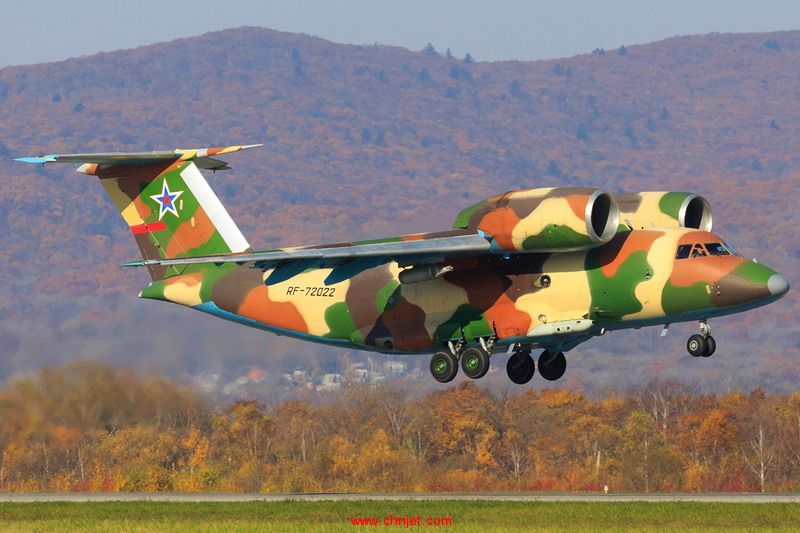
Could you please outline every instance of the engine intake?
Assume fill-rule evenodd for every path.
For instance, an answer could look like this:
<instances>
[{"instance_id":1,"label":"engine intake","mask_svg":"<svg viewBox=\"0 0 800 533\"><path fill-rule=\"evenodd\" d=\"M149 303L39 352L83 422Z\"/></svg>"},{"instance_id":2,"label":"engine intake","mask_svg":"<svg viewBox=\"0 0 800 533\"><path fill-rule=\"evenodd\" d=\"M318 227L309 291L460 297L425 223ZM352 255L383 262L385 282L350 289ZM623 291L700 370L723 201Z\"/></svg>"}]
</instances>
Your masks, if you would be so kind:
<instances>
[{"instance_id":1,"label":"engine intake","mask_svg":"<svg viewBox=\"0 0 800 533\"><path fill-rule=\"evenodd\" d=\"M671 227L692 228L711 232L713 217L711 207L708 201L703 197L694 193L682 192L641 192L615 195L615 199L619 206L622 220L635 228L644 229L655 227L667 228Z\"/></svg>"},{"instance_id":2,"label":"engine intake","mask_svg":"<svg viewBox=\"0 0 800 533\"><path fill-rule=\"evenodd\" d=\"M596 189L584 188L542 188L513 191L490 198L467 208L458 215L454 227L481 231L491 237L493 246L496 250L516 252L562 251L586 249L607 242L616 234L619 224L619 209L615 200L610 194Z\"/></svg>"}]
</instances>

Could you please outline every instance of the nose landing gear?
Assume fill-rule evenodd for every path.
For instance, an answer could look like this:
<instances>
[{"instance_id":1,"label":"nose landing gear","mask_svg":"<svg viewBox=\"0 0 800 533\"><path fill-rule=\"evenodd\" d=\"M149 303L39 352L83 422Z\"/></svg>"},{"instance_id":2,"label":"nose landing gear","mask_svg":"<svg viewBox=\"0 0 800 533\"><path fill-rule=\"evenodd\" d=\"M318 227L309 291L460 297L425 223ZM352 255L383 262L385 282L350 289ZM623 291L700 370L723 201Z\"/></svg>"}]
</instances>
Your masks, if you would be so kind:
<instances>
[{"instance_id":1,"label":"nose landing gear","mask_svg":"<svg viewBox=\"0 0 800 533\"><path fill-rule=\"evenodd\" d=\"M716 341L710 334L710 328L708 324L705 320L701 320L699 325L700 333L690 336L687 342L687 351L694 357L710 357L716 351Z\"/></svg>"}]
</instances>

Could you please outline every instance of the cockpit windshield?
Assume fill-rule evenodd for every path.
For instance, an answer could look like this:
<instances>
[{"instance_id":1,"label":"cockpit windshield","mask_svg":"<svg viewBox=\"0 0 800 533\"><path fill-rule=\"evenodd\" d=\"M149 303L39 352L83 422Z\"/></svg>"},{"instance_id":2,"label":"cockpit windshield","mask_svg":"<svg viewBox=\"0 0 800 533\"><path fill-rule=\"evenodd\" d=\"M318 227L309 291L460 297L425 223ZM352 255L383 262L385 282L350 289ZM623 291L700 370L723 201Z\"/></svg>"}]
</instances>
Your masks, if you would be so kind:
<instances>
[{"instance_id":1,"label":"cockpit windshield","mask_svg":"<svg viewBox=\"0 0 800 533\"><path fill-rule=\"evenodd\" d=\"M715 242L713 243L705 243L705 248L709 251L711 255L715 255L719 256L726 255L731 255L730 251L726 249L723 243Z\"/></svg>"},{"instance_id":2,"label":"cockpit windshield","mask_svg":"<svg viewBox=\"0 0 800 533\"><path fill-rule=\"evenodd\" d=\"M682 244L678 246L676 253L676 259L681 259L714 256L739 255L726 243L715 242L705 243Z\"/></svg>"},{"instance_id":3,"label":"cockpit windshield","mask_svg":"<svg viewBox=\"0 0 800 533\"><path fill-rule=\"evenodd\" d=\"M723 242L724 247L733 255L740 256L742 255L731 245L727 242Z\"/></svg>"}]
</instances>

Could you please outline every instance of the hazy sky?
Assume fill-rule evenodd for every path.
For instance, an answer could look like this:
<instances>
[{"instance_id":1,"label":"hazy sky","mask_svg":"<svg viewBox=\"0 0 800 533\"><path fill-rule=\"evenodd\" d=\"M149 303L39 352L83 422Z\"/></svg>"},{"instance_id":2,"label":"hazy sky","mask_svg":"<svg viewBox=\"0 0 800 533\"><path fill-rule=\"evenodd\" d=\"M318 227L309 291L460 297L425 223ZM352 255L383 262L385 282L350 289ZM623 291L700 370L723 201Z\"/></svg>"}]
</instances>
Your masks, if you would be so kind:
<instances>
[{"instance_id":1,"label":"hazy sky","mask_svg":"<svg viewBox=\"0 0 800 533\"><path fill-rule=\"evenodd\" d=\"M311 34L342 43L400 45L417 51L430 41L440 52L449 47L457 57L469 52L478 60L555 58L588 52L598 47L608 48L654 41L670 36L714 32L746 32L800 29L800 3L796 0L665 0L657 3L644 0L446 0L342 0L338 1L204 0L94 0L0 0L0 66L52 61L98 52L132 47L244 25L262 26L285 31Z\"/></svg>"}]
</instances>

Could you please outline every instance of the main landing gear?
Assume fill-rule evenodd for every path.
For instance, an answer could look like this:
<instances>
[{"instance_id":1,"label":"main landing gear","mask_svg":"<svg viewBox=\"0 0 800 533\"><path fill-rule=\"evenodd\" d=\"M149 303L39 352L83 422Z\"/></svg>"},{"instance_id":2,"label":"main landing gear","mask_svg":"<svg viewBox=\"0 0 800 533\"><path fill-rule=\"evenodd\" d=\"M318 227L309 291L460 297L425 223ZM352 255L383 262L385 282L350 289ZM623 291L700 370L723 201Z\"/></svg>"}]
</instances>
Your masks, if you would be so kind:
<instances>
[{"instance_id":1,"label":"main landing gear","mask_svg":"<svg viewBox=\"0 0 800 533\"><path fill-rule=\"evenodd\" d=\"M565 372L567 364L565 356L562 352L551 352L546 350L543 351L538 360L538 366L540 375L545 379L549 381L555 381L561 378Z\"/></svg>"},{"instance_id":2,"label":"main landing gear","mask_svg":"<svg viewBox=\"0 0 800 533\"><path fill-rule=\"evenodd\" d=\"M535 367L534 362L529 349L516 350L507 362L507 373L511 381L521 385L530 381L535 372ZM538 358L538 366L540 375L545 379L549 381L554 381L560 379L565 373L567 364L565 356L562 352L552 352L548 350L544 350Z\"/></svg>"},{"instance_id":3,"label":"main landing gear","mask_svg":"<svg viewBox=\"0 0 800 533\"><path fill-rule=\"evenodd\" d=\"M473 379L478 379L482 377L488 372L490 365L490 354L494 344L494 339L486 340L482 338L480 346L465 348L463 340L456 344L449 344L450 351L443 351L435 353L431 358L430 367L431 374L439 383L446 383L452 381L458 373L459 358L461 363L461 367L465 375Z\"/></svg>"},{"instance_id":4,"label":"main landing gear","mask_svg":"<svg viewBox=\"0 0 800 533\"><path fill-rule=\"evenodd\" d=\"M488 371L490 364L490 357L488 353L482 349L477 347L471 347L464 350L461 355L461 366L464 374L473 379L477 379L483 377Z\"/></svg>"},{"instance_id":5,"label":"main landing gear","mask_svg":"<svg viewBox=\"0 0 800 533\"><path fill-rule=\"evenodd\" d=\"M455 355L442 351L434 354L431 359L430 366L431 373L436 380L441 383L446 383L452 381L456 376L458 369L458 361Z\"/></svg>"},{"instance_id":6,"label":"main landing gear","mask_svg":"<svg viewBox=\"0 0 800 533\"><path fill-rule=\"evenodd\" d=\"M708 324L705 320L701 320L699 325L700 333L690 336L687 342L687 351L694 357L710 357L716 351L716 341L710 334L710 328Z\"/></svg>"},{"instance_id":7,"label":"main landing gear","mask_svg":"<svg viewBox=\"0 0 800 533\"><path fill-rule=\"evenodd\" d=\"M490 355L494 341L490 339L487 343L484 339L479 346L466 347L463 341L449 345L450 351L441 351L433 354L430 364L430 372L439 383L447 383L453 380L458 372L459 363L464 374L473 379L478 379L486 375L490 366ZM506 368L509 379L513 382L520 385L528 383L534 375L537 366L542 377L549 381L556 381L564 375L567 365L566 358L562 352L545 350L539 355L538 364L534 362L530 349L524 348L517 348L508 360Z\"/></svg>"},{"instance_id":8,"label":"main landing gear","mask_svg":"<svg viewBox=\"0 0 800 533\"><path fill-rule=\"evenodd\" d=\"M525 384L531 380L535 372L535 366L534 361L529 350L519 350L514 352L512 356L508 360L506 368L509 379L513 382L520 385Z\"/></svg>"}]
</instances>

